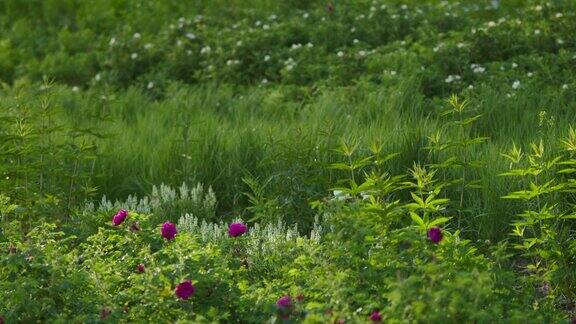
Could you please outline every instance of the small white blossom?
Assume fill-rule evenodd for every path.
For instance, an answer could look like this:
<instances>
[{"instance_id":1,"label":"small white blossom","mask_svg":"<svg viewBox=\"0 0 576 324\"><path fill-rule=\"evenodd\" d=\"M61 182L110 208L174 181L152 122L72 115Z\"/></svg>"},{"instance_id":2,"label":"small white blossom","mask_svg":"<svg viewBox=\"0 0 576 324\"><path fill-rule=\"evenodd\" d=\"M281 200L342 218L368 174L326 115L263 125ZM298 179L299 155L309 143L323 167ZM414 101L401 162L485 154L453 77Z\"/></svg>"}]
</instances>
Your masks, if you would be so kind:
<instances>
[{"instance_id":1,"label":"small white blossom","mask_svg":"<svg viewBox=\"0 0 576 324\"><path fill-rule=\"evenodd\" d=\"M562 87L562 89L568 89L568 84L563 84Z\"/></svg>"},{"instance_id":2,"label":"small white blossom","mask_svg":"<svg viewBox=\"0 0 576 324\"><path fill-rule=\"evenodd\" d=\"M133 38L136 39L140 39L141 38L141 34L139 33L134 33Z\"/></svg>"},{"instance_id":3,"label":"small white blossom","mask_svg":"<svg viewBox=\"0 0 576 324\"><path fill-rule=\"evenodd\" d=\"M211 47L209 46L205 46L201 49L200 53L203 54L209 54L211 51Z\"/></svg>"},{"instance_id":4,"label":"small white blossom","mask_svg":"<svg viewBox=\"0 0 576 324\"><path fill-rule=\"evenodd\" d=\"M301 16L305 19L309 18L309 13L305 13Z\"/></svg>"},{"instance_id":5,"label":"small white blossom","mask_svg":"<svg viewBox=\"0 0 576 324\"><path fill-rule=\"evenodd\" d=\"M114 46L116 43L116 38L114 37L112 37L109 42L109 46Z\"/></svg>"},{"instance_id":6,"label":"small white blossom","mask_svg":"<svg viewBox=\"0 0 576 324\"><path fill-rule=\"evenodd\" d=\"M72 91L77 92L79 91L79 87L77 86L73 86L72 89Z\"/></svg>"},{"instance_id":7,"label":"small white blossom","mask_svg":"<svg viewBox=\"0 0 576 324\"><path fill-rule=\"evenodd\" d=\"M271 57L269 56L271 55L265 55L264 57L264 61L267 62L269 61Z\"/></svg>"},{"instance_id":8,"label":"small white blossom","mask_svg":"<svg viewBox=\"0 0 576 324\"><path fill-rule=\"evenodd\" d=\"M185 35L188 39L193 40L197 39L196 38L196 35L192 33L186 33Z\"/></svg>"},{"instance_id":9,"label":"small white blossom","mask_svg":"<svg viewBox=\"0 0 576 324\"><path fill-rule=\"evenodd\" d=\"M130 56L130 58L134 60L138 58L138 53L132 53Z\"/></svg>"},{"instance_id":10,"label":"small white blossom","mask_svg":"<svg viewBox=\"0 0 576 324\"><path fill-rule=\"evenodd\" d=\"M266 24L265 24L262 26L263 30L269 30L270 29L270 25Z\"/></svg>"},{"instance_id":11,"label":"small white blossom","mask_svg":"<svg viewBox=\"0 0 576 324\"><path fill-rule=\"evenodd\" d=\"M518 80L514 81L512 85L512 89L516 90L516 89L520 88L521 83L519 82L521 81Z\"/></svg>"},{"instance_id":12,"label":"small white blossom","mask_svg":"<svg viewBox=\"0 0 576 324\"><path fill-rule=\"evenodd\" d=\"M339 57L343 57L344 56L344 52L343 51L339 51L338 53L337 51L337 56Z\"/></svg>"},{"instance_id":13,"label":"small white blossom","mask_svg":"<svg viewBox=\"0 0 576 324\"><path fill-rule=\"evenodd\" d=\"M538 29L536 29L534 32L535 35L538 35L542 32Z\"/></svg>"},{"instance_id":14,"label":"small white blossom","mask_svg":"<svg viewBox=\"0 0 576 324\"><path fill-rule=\"evenodd\" d=\"M146 43L144 46L145 49L150 49L154 47L155 46L151 43Z\"/></svg>"},{"instance_id":15,"label":"small white blossom","mask_svg":"<svg viewBox=\"0 0 576 324\"><path fill-rule=\"evenodd\" d=\"M147 85L147 89L152 89L154 86L154 82L150 81Z\"/></svg>"}]
</instances>

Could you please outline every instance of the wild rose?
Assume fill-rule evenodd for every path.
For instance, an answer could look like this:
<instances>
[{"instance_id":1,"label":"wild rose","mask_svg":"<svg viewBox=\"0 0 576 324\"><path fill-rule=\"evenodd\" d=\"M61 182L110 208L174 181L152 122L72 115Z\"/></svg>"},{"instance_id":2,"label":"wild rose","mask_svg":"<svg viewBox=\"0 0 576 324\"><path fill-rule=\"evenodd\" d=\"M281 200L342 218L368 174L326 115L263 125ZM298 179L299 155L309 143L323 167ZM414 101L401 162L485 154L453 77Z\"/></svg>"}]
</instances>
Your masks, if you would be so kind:
<instances>
[{"instance_id":1,"label":"wild rose","mask_svg":"<svg viewBox=\"0 0 576 324\"><path fill-rule=\"evenodd\" d=\"M439 227L432 227L427 231L427 235L430 240L434 243L439 243L442 239L443 238L442 231Z\"/></svg>"},{"instance_id":2,"label":"wild rose","mask_svg":"<svg viewBox=\"0 0 576 324\"><path fill-rule=\"evenodd\" d=\"M246 233L248 228L247 227L247 226L241 223L231 223L228 230L228 234L232 237L237 237L242 235Z\"/></svg>"},{"instance_id":3,"label":"wild rose","mask_svg":"<svg viewBox=\"0 0 576 324\"><path fill-rule=\"evenodd\" d=\"M178 284L178 285L175 290L175 293L177 297L183 300L187 300L188 299L194 294L195 290L195 288L190 279Z\"/></svg>"},{"instance_id":4,"label":"wild rose","mask_svg":"<svg viewBox=\"0 0 576 324\"><path fill-rule=\"evenodd\" d=\"M372 322L379 323L382 321L382 317L380 313L377 311L373 311L370 317L370 319Z\"/></svg>"},{"instance_id":5,"label":"wild rose","mask_svg":"<svg viewBox=\"0 0 576 324\"><path fill-rule=\"evenodd\" d=\"M143 273L145 272L145 268L144 264L138 264L137 266L137 270L139 273Z\"/></svg>"},{"instance_id":6,"label":"wild rose","mask_svg":"<svg viewBox=\"0 0 576 324\"><path fill-rule=\"evenodd\" d=\"M292 300L290 296L289 295L285 295L277 300L276 305L280 308L282 309L289 308L292 306Z\"/></svg>"},{"instance_id":7,"label":"wild rose","mask_svg":"<svg viewBox=\"0 0 576 324\"><path fill-rule=\"evenodd\" d=\"M112 221L114 226L118 226L122 224L127 217L128 216L128 212L126 210L122 209L113 217Z\"/></svg>"},{"instance_id":8,"label":"wild rose","mask_svg":"<svg viewBox=\"0 0 576 324\"><path fill-rule=\"evenodd\" d=\"M162 237L168 240L173 240L176 235L178 231L177 230L176 225L168 221L167 221L162 225L161 232Z\"/></svg>"}]
</instances>

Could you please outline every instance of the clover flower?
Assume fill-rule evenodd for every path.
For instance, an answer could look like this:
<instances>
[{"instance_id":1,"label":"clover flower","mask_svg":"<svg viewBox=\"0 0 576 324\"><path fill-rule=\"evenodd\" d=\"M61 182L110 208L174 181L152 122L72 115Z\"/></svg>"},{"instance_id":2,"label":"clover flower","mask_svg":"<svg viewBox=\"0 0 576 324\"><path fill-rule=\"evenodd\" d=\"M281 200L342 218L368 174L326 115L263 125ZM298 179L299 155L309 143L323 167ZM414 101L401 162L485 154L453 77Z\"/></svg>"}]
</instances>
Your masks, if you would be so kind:
<instances>
[{"instance_id":1,"label":"clover flower","mask_svg":"<svg viewBox=\"0 0 576 324\"><path fill-rule=\"evenodd\" d=\"M228 234L232 237L237 237L242 235L246 233L248 228L247 227L247 226L241 223L231 223L228 230Z\"/></svg>"},{"instance_id":2,"label":"clover flower","mask_svg":"<svg viewBox=\"0 0 576 324\"><path fill-rule=\"evenodd\" d=\"M429 229L428 228L427 234L428 238L434 243L439 243L442 239L443 238L442 231L439 227L433 227Z\"/></svg>"},{"instance_id":3,"label":"clover flower","mask_svg":"<svg viewBox=\"0 0 576 324\"><path fill-rule=\"evenodd\" d=\"M289 295L285 295L278 299L276 303L277 307L281 309L284 309L292 307L292 300L290 296Z\"/></svg>"},{"instance_id":4,"label":"clover flower","mask_svg":"<svg viewBox=\"0 0 576 324\"><path fill-rule=\"evenodd\" d=\"M377 311L373 311L371 315L370 314L370 319L372 322L379 323L382 321L382 317L380 313Z\"/></svg>"},{"instance_id":5,"label":"clover flower","mask_svg":"<svg viewBox=\"0 0 576 324\"><path fill-rule=\"evenodd\" d=\"M122 209L120 210L119 210L117 214L113 217L112 221L114 226L118 226L122 224L127 217L128 216L128 212L126 210Z\"/></svg>"},{"instance_id":6,"label":"clover flower","mask_svg":"<svg viewBox=\"0 0 576 324\"><path fill-rule=\"evenodd\" d=\"M137 268L138 273L143 273L145 272L145 268L144 264L139 264L138 263Z\"/></svg>"},{"instance_id":7,"label":"clover flower","mask_svg":"<svg viewBox=\"0 0 576 324\"><path fill-rule=\"evenodd\" d=\"M190 279L182 282L176 287L175 292L176 296L182 300L186 300L190 298L194 293L195 292L195 288Z\"/></svg>"},{"instance_id":8,"label":"clover flower","mask_svg":"<svg viewBox=\"0 0 576 324\"><path fill-rule=\"evenodd\" d=\"M167 221L162 225L161 232L162 237L168 240L170 240L174 239L174 238L178 232L175 224L172 223L168 221Z\"/></svg>"}]
</instances>

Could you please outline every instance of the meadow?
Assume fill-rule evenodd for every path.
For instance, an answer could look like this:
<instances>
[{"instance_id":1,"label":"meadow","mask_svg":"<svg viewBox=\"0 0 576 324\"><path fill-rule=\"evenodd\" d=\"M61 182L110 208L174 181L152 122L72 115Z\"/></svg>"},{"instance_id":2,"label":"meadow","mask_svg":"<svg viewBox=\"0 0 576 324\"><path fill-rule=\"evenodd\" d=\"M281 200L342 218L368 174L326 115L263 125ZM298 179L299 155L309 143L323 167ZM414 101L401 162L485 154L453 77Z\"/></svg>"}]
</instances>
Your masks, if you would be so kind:
<instances>
[{"instance_id":1,"label":"meadow","mask_svg":"<svg viewBox=\"0 0 576 324\"><path fill-rule=\"evenodd\" d=\"M576 39L576 3L568 0L448 1L426 0L255 1L5 0L0 5L0 323L74 322L283 323L461 323L576 323Z\"/></svg>"}]
</instances>

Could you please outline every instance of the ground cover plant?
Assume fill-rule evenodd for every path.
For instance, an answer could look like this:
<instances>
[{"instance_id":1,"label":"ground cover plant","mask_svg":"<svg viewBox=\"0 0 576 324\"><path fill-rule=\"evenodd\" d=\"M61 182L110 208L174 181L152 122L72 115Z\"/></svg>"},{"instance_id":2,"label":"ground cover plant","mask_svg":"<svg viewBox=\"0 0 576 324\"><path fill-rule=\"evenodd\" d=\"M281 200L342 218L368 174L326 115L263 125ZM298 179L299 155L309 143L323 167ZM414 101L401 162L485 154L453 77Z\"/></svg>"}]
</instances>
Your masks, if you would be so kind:
<instances>
[{"instance_id":1,"label":"ground cover plant","mask_svg":"<svg viewBox=\"0 0 576 324\"><path fill-rule=\"evenodd\" d=\"M375 323L543 322L574 323L576 319L576 125L576 3L567 0L445 1L376 0L372 1L219 1L62 0L38 1L2 0L0 6L0 323L72 322Z\"/></svg>"}]
</instances>

